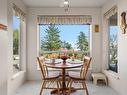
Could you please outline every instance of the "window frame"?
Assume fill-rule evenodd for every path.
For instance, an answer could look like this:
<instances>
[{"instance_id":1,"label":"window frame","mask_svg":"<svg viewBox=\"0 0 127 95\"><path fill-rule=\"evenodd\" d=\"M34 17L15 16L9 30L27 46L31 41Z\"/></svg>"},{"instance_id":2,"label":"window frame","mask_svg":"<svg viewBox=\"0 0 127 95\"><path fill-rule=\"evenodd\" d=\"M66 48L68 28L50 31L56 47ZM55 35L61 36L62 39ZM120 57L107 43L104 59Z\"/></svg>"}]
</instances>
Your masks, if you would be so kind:
<instances>
[{"instance_id":1,"label":"window frame","mask_svg":"<svg viewBox=\"0 0 127 95\"><path fill-rule=\"evenodd\" d=\"M22 40L21 36L21 32L22 28L21 30L22 26L21 28L22 23L21 18L15 14L15 10L13 10L13 16L11 17L15 17L14 16L18 19L19 19L19 28L18 26L19 30L18 28L19 36L18 40L19 38L18 44L19 42L18 46L19 44L18 48L20 49L18 51L19 55L18 53L19 59L19 61L17 66L15 65L14 67L14 61L13 64L13 72L14 74L20 72L22 70L21 59L21 40ZM12 34L14 33L14 27L13 25L13 29L12 28L13 33ZM13 62L14 60L14 52L13 54ZM14 25L14 19L13 21L12 19L13 23L12 21L13 24ZM12 38L13 38L13 37L12 36ZM13 43L14 43L14 42L13 41ZM14 47L13 46L13 48L14 48ZM16 69L16 67L17 67L17 68ZM15 72L15 70L16 70L16 71Z\"/></svg>"},{"instance_id":2,"label":"window frame","mask_svg":"<svg viewBox=\"0 0 127 95\"><path fill-rule=\"evenodd\" d=\"M118 73L118 30L117 33L117 64L114 65L116 65L115 69L116 67L116 71L112 69L111 70L110 63L111 65L110 60L110 54L111 56L110 51L110 36L111 38L110 33L111 33L110 28L110 20L109 22L111 15L107 21L108 25L108 70L112 71L113 72ZM118 17L118 13L117 12L113 15L111 16L117 15L117 21L115 22L118 22ZM117 24L116 26L118 27L118 23Z\"/></svg>"}]
</instances>

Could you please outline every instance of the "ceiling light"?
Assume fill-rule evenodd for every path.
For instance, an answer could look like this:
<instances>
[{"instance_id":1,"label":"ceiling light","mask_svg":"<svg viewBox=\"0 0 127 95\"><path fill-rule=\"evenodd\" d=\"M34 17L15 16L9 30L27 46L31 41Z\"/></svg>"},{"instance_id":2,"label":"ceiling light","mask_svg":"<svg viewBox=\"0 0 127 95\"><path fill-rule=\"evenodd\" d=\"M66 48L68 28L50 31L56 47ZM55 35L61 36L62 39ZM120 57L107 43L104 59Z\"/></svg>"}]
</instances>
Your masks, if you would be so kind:
<instances>
[{"instance_id":1,"label":"ceiling light","mask_svg":"<svg viewBox=\"0 0 127 95\"><path fill-rule=\"evenodd\" d=\"M65 0L64 3L64 5L68 5L69 4L68 0Z\"/></svg>"},{"instance_id":2,"label":"ceiling light","mask_svg":"<svg viewBox=\"0 0 127 95\"><path fill-rule=\"evenodd\" d=\"M64 3L65 12L68 12L69 8L69 1L67 0L65 0Z\"/></svg>"}]
</instances>

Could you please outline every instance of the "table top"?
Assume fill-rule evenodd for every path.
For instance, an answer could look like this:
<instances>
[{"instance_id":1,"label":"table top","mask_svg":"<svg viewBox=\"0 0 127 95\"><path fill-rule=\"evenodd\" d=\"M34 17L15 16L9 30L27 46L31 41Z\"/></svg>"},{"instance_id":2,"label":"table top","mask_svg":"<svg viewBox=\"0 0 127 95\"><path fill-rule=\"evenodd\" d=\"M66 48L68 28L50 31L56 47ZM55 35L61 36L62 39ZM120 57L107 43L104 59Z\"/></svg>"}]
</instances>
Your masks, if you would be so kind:
<instances>
[{"instance_id":1,"label":"table top","mask_svg":"<svg viewBox=\"0 0 127 95\"><path fill-rule=\"evenodd\" d=\"M84 64L82 63L84 62L80 61L75 60L77 61L71 61L67 60L66 63L61 62L63 61L57 60L56 63L54 63L47 61L45 63L46 66L51 68L64 69L75 68L80 67ZM76 64L76 62L77 62L77 63Z\"/></svg>"}]
</instances>

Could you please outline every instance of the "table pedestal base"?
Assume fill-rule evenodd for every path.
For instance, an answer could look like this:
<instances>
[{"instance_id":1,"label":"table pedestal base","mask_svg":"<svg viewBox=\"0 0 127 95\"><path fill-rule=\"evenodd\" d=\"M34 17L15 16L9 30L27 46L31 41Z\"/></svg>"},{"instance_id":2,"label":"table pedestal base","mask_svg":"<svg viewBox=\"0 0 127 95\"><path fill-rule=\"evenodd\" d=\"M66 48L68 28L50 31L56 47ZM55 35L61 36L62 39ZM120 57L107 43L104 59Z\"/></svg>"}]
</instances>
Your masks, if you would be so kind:
<instances>
[{"instance_id":1,"label":"table pedestal base","mask_svg":"<svg viewBox=\"0 0 127 95\"><path fill-rule=\"evenodd\" d=\"M68 95L67 94L69 90L69 88L63 89L64 88L60 88L60 94L64 95ZM54 89L56 90L52 90L51 93L52 94L57 94L58 93L58 89ZM71 88L71 93L76 92L75 88Z\"/></svg>"}]
</instances>

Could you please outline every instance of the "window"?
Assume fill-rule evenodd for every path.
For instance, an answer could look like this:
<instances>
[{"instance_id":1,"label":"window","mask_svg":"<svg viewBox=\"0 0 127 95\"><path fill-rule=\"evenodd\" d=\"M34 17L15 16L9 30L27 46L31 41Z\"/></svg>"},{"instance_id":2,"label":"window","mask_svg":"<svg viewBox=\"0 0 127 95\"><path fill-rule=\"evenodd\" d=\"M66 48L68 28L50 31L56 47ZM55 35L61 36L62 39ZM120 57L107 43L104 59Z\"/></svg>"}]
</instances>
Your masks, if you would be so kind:
<instances>
[{"instance_id":1,"label":"window","mask_svg":"<svg viewBox=\"0 0 127 95\"><path fill-rule=\"evenodd\" d=\"M48 58L52 57L52 53L54 58L55 57L58 58L61 51L62 53L62 51L66 52L67 55L71 58L73 55L74 53L74 57L78 59L82 59L83 55L86 54L84 55L89 55L89 50L90 34L90 25L80 25L76 24L72 25L67 25L63 24L59 25L49 24L51 25L39 25L40 35L39 33L40 43L40 55L46 55L44 56Z\"/></svg>"},{"instance_id":2,"label":"window","mask_svg":"<svg viewBox=\"0 0 127 95\"><path fill-rule=\"evenodd\" d=\"M119 71L117 70L118 68L117 67L118 59L117 61L117 56L118 48L117 50L118 46L118 41L117 43L118 37L118 33L117 18L117 13L115 14L108 19L109 25L109 55L108 53L109 59L109 70L111 70L115 72Z\"/></svg>"},{"instance_id":3,"label":"window","mask_svg":"<svg viewBox=\"0 0 127 95\"><path fill-rule=\"evenodd\" d=\"M20 33L20 17L19 17L15 15L13 17L13 67L14 73L15 73L21 70L21 67L20 64L21 66L20 61L20 40L21 42Z\"/></svg>"},{"instance_id":4,"label":"window","mask_svg":"<svg viewBox=\"0 0 127 95\"><path fill-rule=\"evenodd\" d=\"M13 11L12 9L13 13L12 19L13 25L13 35L12 33L13 40L13 44L12 42L13 46L13 65L12 63L13 67L13 72L14 74L22 70L23 70L27 69L25 68L26 60L26 15L18 6L13 3L12 5Z\"/></svg>"}]
</instances>

